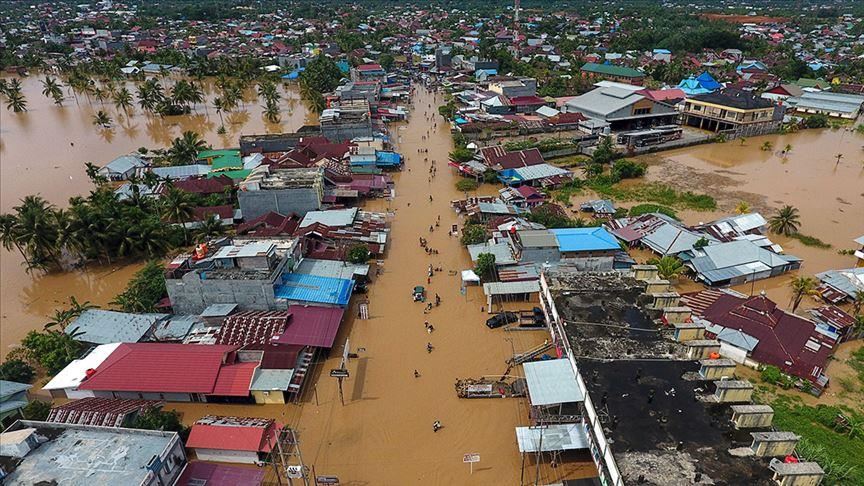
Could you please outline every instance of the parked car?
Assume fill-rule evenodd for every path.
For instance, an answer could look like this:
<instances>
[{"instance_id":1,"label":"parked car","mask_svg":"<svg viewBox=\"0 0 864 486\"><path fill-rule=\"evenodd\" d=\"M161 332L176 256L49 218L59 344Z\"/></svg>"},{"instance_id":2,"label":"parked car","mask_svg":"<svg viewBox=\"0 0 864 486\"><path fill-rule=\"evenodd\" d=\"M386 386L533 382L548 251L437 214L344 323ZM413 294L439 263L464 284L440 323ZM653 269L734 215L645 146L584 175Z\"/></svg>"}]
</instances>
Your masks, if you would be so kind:
<instances>
[{"instance_id":1,"label":"parked car","mask_svg":"<svg viewBox=\"0 0 864 486\"><path fill-rule=\"evenodd\" d=\"M505 325L519 321L519 315L513 312L502 312L490 318L486 321L486 325L491 329L499 328Z\"/></svg>"}]
</instances>

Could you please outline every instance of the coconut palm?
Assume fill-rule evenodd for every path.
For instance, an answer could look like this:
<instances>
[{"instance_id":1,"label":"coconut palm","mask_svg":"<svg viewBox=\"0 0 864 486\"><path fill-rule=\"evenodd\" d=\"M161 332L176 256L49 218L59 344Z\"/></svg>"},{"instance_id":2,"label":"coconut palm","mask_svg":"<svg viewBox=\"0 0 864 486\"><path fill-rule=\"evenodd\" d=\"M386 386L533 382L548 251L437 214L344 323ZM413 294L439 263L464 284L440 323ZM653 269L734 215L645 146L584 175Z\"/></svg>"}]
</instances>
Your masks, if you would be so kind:
<instances>
[{"instance_id":1,"label":"coconut palm","mask_svg":"<svg viewBox=\"0 0 864 486\"><path fill-rule=\"evenodd\" d=\"M16 113L27 112L27 102L25 97L22 92L22 87L19 80L16 78L11 81L3 91L7 98L7 109L9 109Z\"/></svg>"},{"instance_id":2,"label":"coconut palm","mask_svg":"<svg viewBox=\"0 0 864 486\"><path fill-rule=\"evenodd\" d=\"M763 151L770 151L773 149L773 145L772 142L768 141L765 141L760 148Z\"/></svg>"},{"instance_id":3,"label":"coconut palm","mask_svg":"<svg viewBox=\"0 0 864 486\"><path fill-rule=\"evenodd\" d=\"M739 214L744 214L749 213L751 209L749 204L745 201L740 201L737 205L735 209L736 213Z\"/></svg>"},{"instance_id":4,"label":"coconut palm","mask_svg":"<svg viewBox=\"0 0 864 486\"><path fill-rule=\"evenodd\" d=\"M195 238L196 242L202 243L225 234L225 228L219 217L214 215L202 222L200 226L196 229Z\"/></svg>"},{"instance_id":5,"label":"coconut palm","mask_svg":"<svg viewBox=\"0 0 864 486\"><path fill-rule=\"evenodd\" d=\"M221 127L224 127L224 120L222 114L225 109L222 98L221 97L217 97L213 99L213 104L216 111L220 118L220 123Z\"/></svg>"},{"instance_id":6,"label":"coconut palm","mask_svg":"<svg viewBox=\"0 0 864 486\"><path fill-rule=\"evenodd\" d=\"M0 217L0 245L9 252L13 247L17 249L24 259L28 267L30 267L30 261L28 255L19 243L17 231L17 219L15 215L11 214L2 214Z\"/></svg>"},{"instance_id":7,"label":"coconut palm","mask_svg":"<svg viewBox=\"0 0 864 486\"><path fill-rule=\"evenodd\" d=\"M92 122L94 126L99 126L105 129L110 128L112 124L112 120L110 116L106 112L99 110L93 117L93 122Z\"/></svg>"},{"instance_id":8,"label":"coconut palm","mask_svg":"<svg viewBox=\"0 0 864 486\"><path fill-rule=\"evenodd\" d=\"M16 240L29 255L30 266L44 266L50 259L59 265L59 261L57 257L57 249L58 231L55 208L41 197L31 195L25 197L19 206L14 207L16 218L14 233Z\"/></svg>"},{"instance_id":9,"label":"coconut palm","mask_svg":"<svg viewBox=\"0 0 864 486\"><path fill-rule=\"evenodd\" d=\"M197 160L197 156L200 151L208 149L209 147L199 134L191 131L184 131L180 137L174 139L166 154L169 159L174 165L189 164L193 163Z\"/></svg>"},{"instance_id":10,"label":"coconut palm","mask_svg":"<svg viewBox=\"0 0 864 486\"><path fill-rule=\"evenodd\" d=\"M195 105L205 102L205 96L203 90L200 85L190 81L189 96L189 102ZM207 106L205 103L205 111L207 110Z\"/></svg>"},{"instance_id":11,"label":"coconut palm","mask_svg":"<svg viewBox=\"0 0 864 486\"><path fill-rule=\"evenodd\" d=\"M647 263L656 266L660 277L666 279L674 279L681 275L684 272L685 268L682 261L676 257L668 255L658 259L656 258L651 259Z\"/></svg>"},{"instance_id":12,"label":"coconut palm","mask_svg":"<svg viewBox=\"0 0 864 486\"><path fill-rule=\"evenodd\" d=\"M795 312L805 295L809 295L813 293L817 285L817 281L810 277L802 277L797 277L792 280L789 285L793 292L792 298L790 302L792 306L791 312Z\"/></svg>"},{"instance_id":13,"label":"coconut palm","mask_svg":"<svg viewBox=\"0 0 864 486\"><path fill-rule=\"evenodd\" d=\"M841 160L844 156L842 153L839 153L835 155L836 159L835 166L839 165L839 164Z\"/></svg>"},{"instance_id":14,"label":"coconut palm","mask_svg":"<svg viewBox=\"0 0 864 486\"><path fill-rule=\"evenodd\" d=\"M51 320L43 326L46 331L56 327L65 332L67 327L78 317L84 312L97 307L88 300L80 304L73 295L70 299L69 308L63 309L55 310Z\"/></svg>"},{"instance_id":15,"label":"coconut palm","mask_svg":"<svg viewBox=\"0 0 864 486\"><path fill-rule=\"evenodd\" d=\"M786 144L784 147L783 152L786 154L790 153L792 151L793 147L791 144Z\"/></svg>"},{"instance_id":16,"label":"coconut palm","mask_svg":"<svg viewBox=\"0 0 864 486\"><path fill-rule=\"evenodd\" d=\"M857 315L861 313L861 309L864 304L864 290L856 290L852 297L852 305L853 315Z\"/></svg>"},{"instance_id":17,"label":"coconut palm","mask_svg":"<svg viewBox=\"0 0 864 486\"><path fill-rule=\"evenodd\" d=\"M124 113L128 116L128 109L133 106L133 102L132 95L128 89L124 86L117 90L113 97L115 106L119 109L122 109Z\"/></svg>"},{"instance_id":18,"label":"coconut palm","mask_svg":"<svg viewBox=\"0 0 864 486\"><path fill-rule=\"evenodd\" d=\"M57 81L56 78L51 78L50 76L46 76L44 80L41 81L43 88L42 93L44 96L52 98L56 104L61 105L63 100L62 87Z\"/></svg>"},{"instance_id":19,"label":"coconut palm","mask_svg":"<svg viewBox=\"0 0 864 486\"><path fill-rule=\"evenodd\" d=\"M264 115L267 120L272 123L278 123L280 118L280 112L278 106L274 103L267 102L264 112Z\"/></svg>"},{"instance_id":20,"label":"coconut palm","mask_svg":"<svg viewBox=\"0 0 864 486\"><path fill-rule=\"evenodd\" d=\"M772 232L788 236L797 233L800 227L800 222L798 208L787 205L777 211L775 215L769 219L769 227Z\"/></svg>"},{"instance_id":21,"label":"coconut palm","mask_svg":"<svg viewBox=\"0 0 864 486\"><path fill-rule=\"evenodd\" d=\"M162 217L167 221L183 225L184 241L188 246L189 241L188 234L188 230L184 223L192 217L193 211L193 206L187 193L179 189L170 186L168 190L161 199L161 205Z\"/></svg>"}]
</instances>

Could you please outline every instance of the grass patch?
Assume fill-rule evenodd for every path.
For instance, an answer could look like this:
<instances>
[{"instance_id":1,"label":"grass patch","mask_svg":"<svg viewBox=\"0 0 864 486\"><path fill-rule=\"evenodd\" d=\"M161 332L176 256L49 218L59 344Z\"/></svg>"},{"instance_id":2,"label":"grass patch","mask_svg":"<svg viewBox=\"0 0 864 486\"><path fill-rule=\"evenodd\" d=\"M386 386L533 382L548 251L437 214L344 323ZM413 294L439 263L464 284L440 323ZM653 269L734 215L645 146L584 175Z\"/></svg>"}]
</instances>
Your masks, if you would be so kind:
<instances>
[{"instance_id":1,"label":"grass patch","mask_svg":"<svg viewBox=\"0 0 864 486\"><path fill-rule=\"evenodd\" d=\"M570 156L553 159L550 162L550 163L563 168L569 168L578 167L590 161L590 158L583 155L576 155L574 156Z\"/></svg>"},{"instance_id":2,"label":"grass patch","mask_svg":"<svg viewBox=\"0 0 864 486\"><path fill-rule=\"evenodd\" d=\"M476 190L479 186L479 183L473 179L463 178L456 182L455 186L458 191L463 192L468 192Z\"/></svg>"},{"instance_id":3,"label":"grass patch","mask_svg":"<svg viewBox=\"0 0 864 486\"><path fill-rule=\"evenodd\" d=\"M660 213L675 219L678 219L675 210L668 207L656 204L647 203L645 204L641 204L631 207L628 213L629 216L633 217L649 213Z\"/></svg>"},{"instance_id":4,"label":"grass patch","mask_svg":"<svg viewBox=\"0 0 864 486\"><path fill-rule=\"evenodd\" d=\"M796 239L806 246L817 247L817 248L828 249L832 248L832 245L821 240L819 238L799 233L796 233L789 236Z\"/></svg>"},{"instance_id":5,"label":"grass patch","mask_svg":"<svg viewBox=\"0 0 864 486\"><path fill-rule=\"evenodd\" d=\"M645 201L668 207L682 209L690 209L700 211L708 211L715 210L717 206L715 199L709 195L694 193L690 191L679 191L667 185L659 183L643 183L625 187L598 181L593 183L589 187L599 194L621 201Z\"/></svg>"},{"instance_id":6,"label":"grass patch","mask_svg":"<svg viewBox=\"0 0 864 486\"><path fill-rule=\"evenodd\" d=\"M836 418L841 414L851 422L859 424L863 417L850 409L823 405L812 407L804 405L790 397L779 397L771 403L775 413L774 424L778 430L790 431L802 436L796 450L806 459L817 461L826 472L825 484L864 484L864 454L860 454L864 447L864 434L858 429L852 429L839 423Z\"/></svg>"},{"instance_id":7,"label":"grass patch","mask_svg":"<svg viewBox=\"0 0 864 486\"><path fill-rule=\"evenodd\" d=\"M864 385L864 346L852 353L849 360L847 360L847 364L856 371L859 381Z\"/></svg>"}]
</instances>

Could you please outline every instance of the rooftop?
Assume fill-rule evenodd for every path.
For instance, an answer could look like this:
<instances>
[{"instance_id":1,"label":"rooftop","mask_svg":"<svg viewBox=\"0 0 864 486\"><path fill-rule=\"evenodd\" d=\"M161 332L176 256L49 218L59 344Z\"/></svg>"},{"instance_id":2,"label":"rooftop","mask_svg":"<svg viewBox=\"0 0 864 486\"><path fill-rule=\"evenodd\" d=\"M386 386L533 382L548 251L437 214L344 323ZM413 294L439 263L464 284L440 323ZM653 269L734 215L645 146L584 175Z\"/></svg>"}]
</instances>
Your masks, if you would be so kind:
<instances>
[{"instance_id":1,"label":"rooftop","mask_svg":"<svg viewBox=\"0 0 864 486\"><path fill-rule=\"evenodd\" d=\"M122 427L130 415L135 415L144 410L161 405L161 402L148 400L87 397L52 407L46 422L113 427Z\"/></svg>"},{"instance_id":2,"label":"rooftop","mask_svg":"<svg viewBox=\"0 0 864 486\"><path fill-rule=\"evenodd\" d=\"M275 444L278 432L281 426L271 419L250 418L215 416L206 416L196 421L192 428L186 444L188 448L197 448L240 451L269 452Z\"/></svg>"},{"instance_id":3,"label":"rooftop","mask_svg":"<svg viewBox=\"0 0 864 486\"><path fill-rule=\"evenodd\" d=\"M75 486L89 486L103 484L125 485L142 483L150 473L147 467L155 456L161 456L166 449L179 440L177 433L134 429L98 427L30 421L15 422L9 430L20 432L31 430L39 437L46 439L39 447L29 452L15 470L3 480L6 485L59 484ZM4 432L1 437L11 432Z\"/></svg>"},{"instance_id":4,"label":"rooftop","mask_svg":"<svg viewBox=\"0 0 864 486\"><path fill-rule=\"evenodd\" d=\"M589 227L587 228L575 228L553 229L549 230L556 237L561 252L598 251L617 250L621 249L616 239L602 227Z\"/></svg>"},{"instance_id":5,"label":"rooftop","mask_svg":"<svg viewBox=\"0 0 864 486\"><path fill-rule=\"evenodd\" d=\"M177 486L194 486L202 484L209 486L259 486L264 482L265 472L260 468L252 468L196 461L188 463L178 481Z\"/></svg>"},{"instance_id":6,"label":"rooftop","mask_svg":"<svg viewBox=\"0 0 864 486\"><path fill-rule=\"evenodd\" d=\"M104 344L122 342L137 342L143 338L156 322L166 317L168 314L139 314L96 309L88 309L67 326L65 332L70 335L74 334L79 341L96 344Z\"/></svg>"}]
</instances>

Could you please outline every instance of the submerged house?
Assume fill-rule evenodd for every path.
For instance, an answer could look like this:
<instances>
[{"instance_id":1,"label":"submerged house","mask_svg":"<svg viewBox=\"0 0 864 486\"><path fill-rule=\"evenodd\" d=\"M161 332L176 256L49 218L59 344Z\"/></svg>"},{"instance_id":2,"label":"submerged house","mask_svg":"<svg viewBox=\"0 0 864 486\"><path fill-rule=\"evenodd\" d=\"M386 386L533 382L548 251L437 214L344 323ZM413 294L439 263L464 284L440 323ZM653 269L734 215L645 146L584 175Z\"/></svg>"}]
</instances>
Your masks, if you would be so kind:
<instances>
[{"instance_id":1,"label":"submerged house","mask_svg":"<svg viewBox=\"0 0 864 486\"><path fill-rule=\"evenodd\" d=\"M689 126L715 132L730 132L736 135L752 136L771 133L779 128L784 110L769 100L758 97L751 93L735 89L727 89L723 91L695 95L685 100L683 115L683 124Z\"/></svg>"},{"instance_id":2,"label":"submerged house","mask_svg":"<svg viewBox=\"0 0 864 486\"><path fill-rule=\"evenodd\" d=\"M716 286L735 285L765 278L773 277L799 268L802 260L795 256L778 254L761 247L746 239L727 242L706 246L700 249L694 249L686 255L682 255L685 265L695 272L698 279L710 286Z\"/></svg>"},{"instance_id":3,"label":"submerged house","mask_svg":"<svg viewBox=\"0 0 864 486\"><path fill-rule=\"evenodd\" d=\"M212 416L205 416L195 422L191 429L186 443L186 447L195 451L198 460L231 463L260 464L276 446L282 426L271 419Z\"/></svg>"},{"instance_id":4,"label":"submerged house","mask_svg":"<svg viewBox=\"0 0 864 486\"><path fill-rule=\"evenodd\" d=\"M578 112L591 119L598 120L609 124L612 130L625 130L660 125L674 124L678 117L678 113L674 106L648 97L636 91L615 86L602 86L584 94L574 97L565 103L564 112Z\"/></svg>"}]
</instances>

